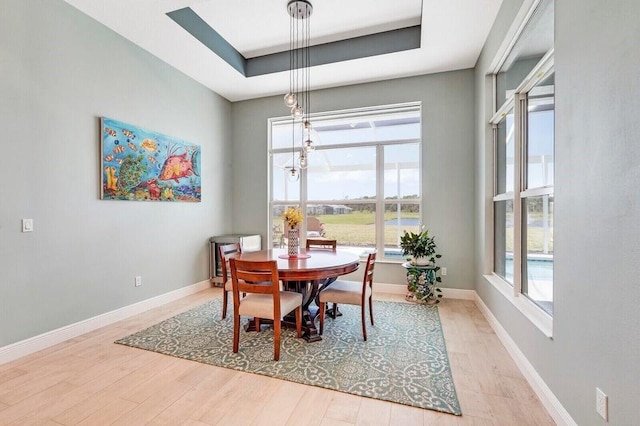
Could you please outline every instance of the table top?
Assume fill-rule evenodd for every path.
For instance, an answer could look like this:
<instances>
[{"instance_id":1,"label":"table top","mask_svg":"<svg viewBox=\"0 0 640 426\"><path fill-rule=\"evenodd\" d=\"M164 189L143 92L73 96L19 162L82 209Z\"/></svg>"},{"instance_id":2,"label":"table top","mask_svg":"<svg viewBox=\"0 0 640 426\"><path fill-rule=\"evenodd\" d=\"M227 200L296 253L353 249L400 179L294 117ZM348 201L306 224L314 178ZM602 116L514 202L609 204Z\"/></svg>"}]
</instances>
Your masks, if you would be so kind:
<instances>
[{"instance_id":1,"label":"table top","mask_svg":"<svg viewBox=\"0 0 640 426\"><path fill-rule=\"evenodd\" d=\"M234 257L245 260L263 261L268 260L276 260L278 265L279 278L285 281L308 280L319 280L347 274L358 270L360 260L359 256L353 253L345 251L311 250L307 251L303 249L300 250L301 254L305 254L310 257L304 258L285 259L278 257L287 254L287 249L272 249L253 252L244 252Z\"/></svg>"}]
</instances>

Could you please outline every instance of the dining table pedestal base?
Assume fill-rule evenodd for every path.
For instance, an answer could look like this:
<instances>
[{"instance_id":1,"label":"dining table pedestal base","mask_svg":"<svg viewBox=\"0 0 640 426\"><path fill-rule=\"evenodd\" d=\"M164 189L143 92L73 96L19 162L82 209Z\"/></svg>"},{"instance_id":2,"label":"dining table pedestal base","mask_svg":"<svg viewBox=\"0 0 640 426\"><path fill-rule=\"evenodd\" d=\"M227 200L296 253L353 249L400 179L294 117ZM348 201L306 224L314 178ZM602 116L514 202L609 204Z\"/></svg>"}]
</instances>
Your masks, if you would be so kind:
<instances>
[{"instance_id":1,"label":"dining table pedestal base","mask_svg":"<svg viewBox=\"0 0 640 426\"><path fill-rule=\"evenodd\" d=\"M302 338L310 343L322 340L315 325L315 320L319 310L318 306L311 306L312 302L315 300L319 289L325 280L315 280L311 281L283 281L285 291L294 291L302 294L303 298L302 307ZM283 327L296 329L295 314L296 313L292 312L284 316L281 323ZM252 318L244 327L246 332L256 331L255 322ZM265 319L261 319L261 324L273 324L272 320Z\"/></svg>"}]
</instances>

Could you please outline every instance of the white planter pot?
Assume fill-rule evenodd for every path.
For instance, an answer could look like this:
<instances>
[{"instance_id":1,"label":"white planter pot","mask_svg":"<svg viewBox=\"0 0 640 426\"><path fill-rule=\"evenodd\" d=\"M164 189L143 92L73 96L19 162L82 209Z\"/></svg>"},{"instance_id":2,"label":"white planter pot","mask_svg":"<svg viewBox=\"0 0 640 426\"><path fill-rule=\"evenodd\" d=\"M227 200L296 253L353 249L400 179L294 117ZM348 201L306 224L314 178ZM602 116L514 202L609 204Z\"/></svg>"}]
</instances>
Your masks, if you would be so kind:
<instances>
[{"instance_id":1,"label":"white planter pot","mask_svg":"<svg viewBox=\"0 0 640 426\"><path fill-rule=\"evenodd\" d=\"M431 266L434 264L430 261L430 257L417 257L419 258L414 258L411 260L411 264L418 266Z\"/></svg>"}]
</instances>

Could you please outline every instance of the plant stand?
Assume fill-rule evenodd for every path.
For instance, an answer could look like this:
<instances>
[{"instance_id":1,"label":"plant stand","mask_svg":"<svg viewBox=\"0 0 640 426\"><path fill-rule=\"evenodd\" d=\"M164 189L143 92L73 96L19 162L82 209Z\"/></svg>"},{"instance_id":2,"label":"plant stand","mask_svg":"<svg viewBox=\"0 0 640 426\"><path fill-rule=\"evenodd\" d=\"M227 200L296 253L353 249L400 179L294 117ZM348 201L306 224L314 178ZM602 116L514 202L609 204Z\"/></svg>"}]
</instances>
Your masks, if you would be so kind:
<instances>
[{"instance_id":1,"label":"plant stand","mask_svg":"<svg viewBox=\"0 0 640 426\"><path fill-rule=\"evenodd\" d=\"M416 265L406 262L401 265L407 270L407 294L404 298L408 301L421 304L434 304L438 303L441 296L441 290L436 286L437 281L436 272L439 268L434 265Z\"/></svg>"}]
</instances>

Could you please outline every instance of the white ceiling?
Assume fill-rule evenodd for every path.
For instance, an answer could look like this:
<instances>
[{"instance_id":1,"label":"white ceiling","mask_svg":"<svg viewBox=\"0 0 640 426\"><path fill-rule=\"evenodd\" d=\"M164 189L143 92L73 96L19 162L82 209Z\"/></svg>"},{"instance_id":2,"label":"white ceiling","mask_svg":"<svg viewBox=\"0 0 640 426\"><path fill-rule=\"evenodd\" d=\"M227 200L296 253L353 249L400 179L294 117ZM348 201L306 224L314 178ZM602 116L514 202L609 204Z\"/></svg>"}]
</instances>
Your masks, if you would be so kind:
<instances>
[{"instance_id":1,"label":"white ceiling","mask_svg":"<svg viewBox=\"0 0 640 426\"><path fill-rule=\"evenodd\" d=\"M287 0L64 0L75 7L227 99L235 101L284 93L288 91L289 77L287 71L251 77L244 76L168 17L166 13L189 6L194 11L246 58L287 50L289 43L289 16L286 9ZM311 69L311 88L317 89L474 67L502 0L311 0L314 10L310 20L312 45L421 24L421 48L317 66Z\"/></svg>"}]
</instances>

